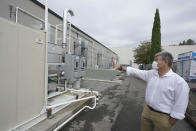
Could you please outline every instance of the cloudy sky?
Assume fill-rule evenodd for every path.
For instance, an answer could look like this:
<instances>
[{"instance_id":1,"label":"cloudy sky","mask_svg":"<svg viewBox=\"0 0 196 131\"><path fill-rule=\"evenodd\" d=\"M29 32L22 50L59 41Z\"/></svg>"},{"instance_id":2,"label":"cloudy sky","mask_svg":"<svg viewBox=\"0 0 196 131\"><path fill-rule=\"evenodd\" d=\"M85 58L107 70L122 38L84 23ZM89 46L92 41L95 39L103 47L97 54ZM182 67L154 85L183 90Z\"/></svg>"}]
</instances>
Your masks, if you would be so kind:
<instances>
[{"instance_id":1,"label":"cloudy sky","mask_svg":"<svg viewBox=\"0 0 196 131\"><path fill-rule=\"evenodd\" d=\"M74 11L75 16L71 20L73 24L91 36L105 45L109 47L132 46L136 46L142 41L150 41L151 37L152 29L156 7L157 9L158 7L160 15L161 23L162 45L166 45L177 44L182 41L190 38L196 41L196 0L49 0L49 8L56 12L58 14L62 16L64 8L70 9ZM38 0L43 3L44 0Z\"/></svg>"}]
</instances>

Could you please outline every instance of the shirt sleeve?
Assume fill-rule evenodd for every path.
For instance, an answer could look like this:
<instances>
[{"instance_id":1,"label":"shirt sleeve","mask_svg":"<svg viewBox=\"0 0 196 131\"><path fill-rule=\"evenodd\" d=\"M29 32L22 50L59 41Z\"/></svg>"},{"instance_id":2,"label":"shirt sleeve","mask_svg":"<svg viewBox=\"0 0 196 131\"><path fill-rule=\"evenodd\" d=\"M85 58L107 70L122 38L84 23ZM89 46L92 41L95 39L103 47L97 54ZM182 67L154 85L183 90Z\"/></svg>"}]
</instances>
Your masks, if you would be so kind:
<instances>
[{"instance_id":1,"label":"shirt sleeve","mask_svg":"<svg viewBox=\"0 0 196 131\"><path fill-rule=\"evenodd\" d=\"M189 99L189 93L190 89L187 83L182 79L178 80L176 87L174 91L174 104L171 111L170 116L177 119L181 120L185 118L185 117L184 113L185 114Z\"/></svg>"},{"instance_id":2,"label":"shirt sleeve","mask_svg":"<svg viewBox=\"0 0 196 131\"><path fill-rule=\"evenodd\" d=\"M149 77L150 73L150 71L135 69L137 68L127 67L127 71L126 72L128 76L134 76L144 80L145 81L147 81Z\"/></svg>"}]
</instances>

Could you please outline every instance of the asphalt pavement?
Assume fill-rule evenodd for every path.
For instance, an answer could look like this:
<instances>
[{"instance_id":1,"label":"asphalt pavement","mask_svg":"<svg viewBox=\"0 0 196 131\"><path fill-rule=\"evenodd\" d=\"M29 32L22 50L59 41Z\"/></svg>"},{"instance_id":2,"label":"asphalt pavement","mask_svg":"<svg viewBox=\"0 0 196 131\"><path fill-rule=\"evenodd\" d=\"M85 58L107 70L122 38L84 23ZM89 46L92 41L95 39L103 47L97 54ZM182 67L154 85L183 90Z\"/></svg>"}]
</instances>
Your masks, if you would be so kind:
<instances>
[{"instance_id":1,"label":"asphalt pavement","mask_svg":"<svg viewBox=\"0 0 196 131\"><path fill-rule=\"evenodd\" d=\"M116 83L112 83L92 81L87 81L89 80L82 81L81 86L87 88L95 90L100 92L100 99L96 109L84 111L75 118L61 129L61 131L141 131L141 115L143 108L146 83L139 79L132 77L127 77L123 75L121 78L124 81L120 84ZM176 125L174 126L173 131L194 131L193 127L185 120L177 121Z\"/></svg>"}]
</instances>

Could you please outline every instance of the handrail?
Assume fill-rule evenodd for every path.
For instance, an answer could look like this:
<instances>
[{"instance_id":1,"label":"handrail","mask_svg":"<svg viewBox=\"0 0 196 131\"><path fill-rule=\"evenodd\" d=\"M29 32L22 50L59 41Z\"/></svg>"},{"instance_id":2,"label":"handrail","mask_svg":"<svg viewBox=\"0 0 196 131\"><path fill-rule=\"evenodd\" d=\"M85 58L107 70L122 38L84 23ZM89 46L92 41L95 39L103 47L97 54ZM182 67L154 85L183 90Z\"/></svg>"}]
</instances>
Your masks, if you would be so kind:
<instances>
[{"instance_id":1,"label":"handrail","mask_svg":"<svg viewBox=\"0 0 196 131\"><path fill-rule=\"evenodd\" d=\"M33 120L41 116L41 115L45 115L43 114L46 113L45 111L42 113L42 110L38 115L22 123L18 124L18 125L11 129L10 128L11 131L16 130L18 130L16 129L26 124L27 123L28 123ZM87 98L80 100L82 99L77 100L80 101L87 99L93 99L94 98L95 99L94 106L92 107L86 106L81 109L76 115L76 113L73 115L71 119L69 118L68 120L70 119L70 120L77 115L78 113L85 109L85 108L94 109L96 106L96 102L97 104L96 99L97 101L96 96L93 96L89 97L85 97ZM94 91L84 91L72 89L66 89L69 90L81 92L91 92L96 93L97 96L98 94L98 92ZM64 125L68 122L70 121L68 121L65 123L64 121L64 123L59 129ZM76 101L70 101L71 103L74 102L78 102ZM66 104L65 102L64 104Z\"/></svg>"},{"instance_id":2,"label":"handrail","mask_svg":"<svg viewBox=\"0 0 196 131\"><path fill-rule=\"evenodd\" d=\"M67 90L73 91L87 93L92 93L96 94L93 96L82 98L75 100L64 102L50 106L45 107L48 109L57 107L63 105L76 102L85 100L95 98L93 97L97 98L95 97L99 95L100 94L96 91L92 91L86 90L87 91L83 90L79 90L68 88L67 87L65 92L69 91Z\"/></svg>"},{"instance_id":3,"label":"handrail","mask_svg":"<svg viewBox=\"0 0 196 131\"><path fill-rule=\"evenodd\" d=\"M25 13L38 20L44 23L45 23L44 20L43 20L29 12L19 7L16 7L16 23L18 23L18 12L19 10Z\"/></svg>"},{"instance_id":4,"label":"handrail","mask_svg":"<svg viewBox=\"0 0 196 131\"><path fill-rule=\"evenodd\" d=\"M78 92L82 92L91 93L95 93L98 97L99 93L96 91L92 91L86 90L88 91L83 90L79 90L68 88L66 89L69 90Z\"/></svg>"},{"instance_id":5,"label":"handrail","mask_svg":"<svg viewBox=\"0 0 196 131\"><path fill-rule=\"evenodd\" d=\"M36 20L40 20L38 21L45 23L45 21L40 18L25 10L19 7L16 7L16 18L15 22L18 23L18 12L19 10L28 15L36 19ZM47 24L54 28L57 28L55 26L49 23ZM62 31L61 29L60 31Z\"/></svg>"},{"instance_id":6,"label":"handrail","mask_svg":"<svg viewBox=\"0 0 196 131\"><path fill-rule=\"evenodd\" d=\"M56 104L50 106L46 106L46 109L50 109L53 108L64 105L72 103L81 101L90 99L95 98L96 100L96 96L95 95L93 96L87 97L78 99L76 100L68 101Z\"/></svg>"},{"instance_id":7,"label":"handrail","mask_svg":"<svg viewBox=\"0 0 196 131\"><path fill-rule=\"evenodd\" d=\"M95 97L94 95L95 99L93 107L87 106L85 106L73 115L60 125L55 129L52 131L58 131L60 129L71 120L82 111L87 108L93 110L91 109L95 109L96 105L96 95Z\"/></svg>"},{"instance_id":8,"label":"handrail","mask_svg":"<svg viewBox=\"0 0 196 131\"><path fill-rule=\"evenodd\" d=\"M59 106L71 103L85 100L89 99L93 99L94 97L94 103L93 107L88 106L84 106L84 107L74 114L64 122L55 129L53 130L56 131L57 131L61 128L71 120L82 111L87 108L93 110L91 109L95 109L97 102L97 97L95 96L98 96L98 92L96 91L87 91L72 89L67 88L67 90L82 92L88 92L90 93L91 92L96 94L92 96L79 99L70 101L57 104L50 106L47 107L47 109L53 108Z\"/></svg>"}]
</instances>

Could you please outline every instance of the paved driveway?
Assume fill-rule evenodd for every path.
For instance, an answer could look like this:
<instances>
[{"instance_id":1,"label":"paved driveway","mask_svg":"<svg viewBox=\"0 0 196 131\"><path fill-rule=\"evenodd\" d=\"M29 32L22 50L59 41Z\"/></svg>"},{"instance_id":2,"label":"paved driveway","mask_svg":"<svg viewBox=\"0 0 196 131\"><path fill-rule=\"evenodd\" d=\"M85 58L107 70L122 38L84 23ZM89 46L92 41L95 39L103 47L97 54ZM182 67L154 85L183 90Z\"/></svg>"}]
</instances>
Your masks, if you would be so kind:
<instances>
[{"instance_id":1,"label":"paved driveway","mask_svg":"<svg viewBox=\"0 0 196 131\"><path fill-rule=\"evenodd\" d=\"M83 81L82 83L82 87L91 88L100 92L101 93L101 97L98 105L96 109L89 111L85 111L83 112L73 120L61 129L63 131L140 131L141 127L140 121L141 119L140 117L143 109L145 89L146 83L143 81L136 78L122 76L123 81L121 85L113 83L108 83L93 81ZM173 130L174 131L194 131L194 129L184 120L180 121L178 121Z\"/></svg>"}]
</instances>

